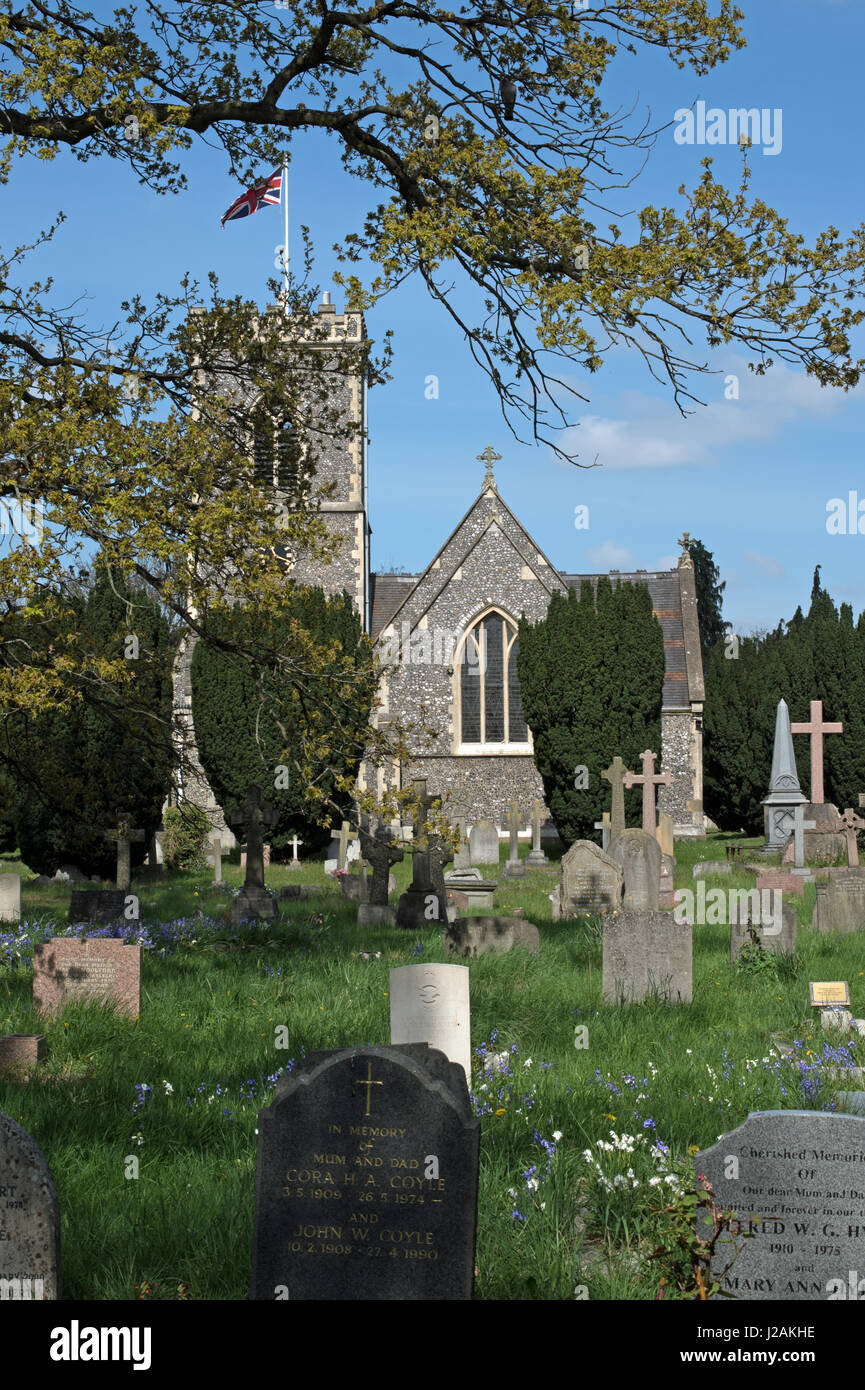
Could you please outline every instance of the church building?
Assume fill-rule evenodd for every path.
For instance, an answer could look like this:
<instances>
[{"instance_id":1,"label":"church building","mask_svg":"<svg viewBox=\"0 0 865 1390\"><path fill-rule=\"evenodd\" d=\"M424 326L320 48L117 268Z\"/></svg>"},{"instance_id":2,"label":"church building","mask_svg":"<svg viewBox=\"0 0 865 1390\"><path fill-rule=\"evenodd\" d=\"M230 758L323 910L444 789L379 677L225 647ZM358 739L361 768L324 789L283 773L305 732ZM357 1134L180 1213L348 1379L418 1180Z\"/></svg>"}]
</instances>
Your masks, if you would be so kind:
<instances>
[{"instance_id":1,"label":"church building","mask_svg":"<svg viewBox=\"0 0 865 1390\"><path fill-rule=\"evenodd\" d=\"M598 575L565 573L542 552L500 495L493 465L500 459L489 446L478 457L479 492L471 506L420 574L377 574L371 567L365 381L361 372L338 380L340 407L358 428L346 442L318 450L316 484L333 483L332 495L320 505L329 530L342 540L340 554L328 564L296 556L292 573L302 582L320 585L327 594L351 593L366 631L376 640L385 669L378 720L417 721L423 708L425 725L437 729L437 738L407 765L361 769L359 784L381 791L386 781L403 787L415 777L426 776L430 792L457 799L469 825L484 817L503 827L511 800L527 815L535 798L543 803L543 786L532 757L532 735L522 714L516 657L518 620L523 613L532 623L544 618L552 595L590 582L597 588ZM645 583L663 632L666 663L662 697L660 771L672 774L671 785L658 787L658 807L673 816L676 837L698 838L706 835L702 801L702 717L704 694L694 570L685 533L677 568L661 572L610 573L611 583ZM184 729L180 794L207 808L216 827L224 824L195 754L189 671L192 643L183 650L177 669L175 715ZM325 330L324 345L366 338L363 315L350 311L339 315L326 293L316 312Z\"/></svg>"}]
</instances>

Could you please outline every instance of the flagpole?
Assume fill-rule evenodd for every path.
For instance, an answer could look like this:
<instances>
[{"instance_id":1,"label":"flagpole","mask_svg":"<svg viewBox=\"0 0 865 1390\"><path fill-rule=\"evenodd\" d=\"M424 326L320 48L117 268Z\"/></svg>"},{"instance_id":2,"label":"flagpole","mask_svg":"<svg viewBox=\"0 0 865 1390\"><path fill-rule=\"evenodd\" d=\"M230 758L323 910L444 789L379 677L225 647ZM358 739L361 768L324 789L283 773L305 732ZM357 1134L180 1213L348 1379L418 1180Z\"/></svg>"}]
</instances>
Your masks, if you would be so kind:
<instances>
[{"instance_id":1,"label":"flagpole","mask_svg":"<svg viewBox=\"0 0 865 1390\"><path fill-rule=\"evenodd\" d=\"M281 185L281 192L284 202L284 250L283 257L284 279L284 290L287 300L289 277L289 231L287 185L287 177L288 163L287 154L284 154Z\"/></svg>"}]
</instances>

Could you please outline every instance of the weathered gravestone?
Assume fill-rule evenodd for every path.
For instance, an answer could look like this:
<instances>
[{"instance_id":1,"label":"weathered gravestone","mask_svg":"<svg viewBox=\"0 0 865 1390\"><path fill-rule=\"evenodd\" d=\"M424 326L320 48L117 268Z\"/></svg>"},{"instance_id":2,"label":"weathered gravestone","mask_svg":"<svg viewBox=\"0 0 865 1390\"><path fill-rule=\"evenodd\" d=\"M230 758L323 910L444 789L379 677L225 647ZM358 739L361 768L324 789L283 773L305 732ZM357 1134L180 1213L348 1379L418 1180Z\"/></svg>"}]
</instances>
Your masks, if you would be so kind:
<instances>
[{"instance_id":1,"label":"weathered gravestone","mask_svg":"<svg viewBox=\"0 0 865 1390\"><path fill-rule=\"evenodd\" d=\"M139 1016L141 947L116 938L78 938L56 937L35 947L33 957L33 1005L44 1014L55 1016L70 1002L108 1003L120 1014L135 1018Z\"/></svg>"},{"instance_id":2,"label":"weathered gravestone","mask_svg":"<svg viewBox=\"0 0 865 1390\"><path fill-rule=\"evenodd\" d=\"M19 921L21 914L21 877L16 873L5 873L0 873L0 921Z\"/></svg>"},{"instance_id":3,"label":"weathered gravestone","mask_svg":"<svg viewBox=\"0 0 865 1390\"><path fill-rule=\"evenodd\" d=\"M761 892L766 889L777 889L783 892L804 896L804 881L802 876L790 873L768 871L761 869L756 878L756 889Z\"/></svg>"},{"instance_id":4,"label":"weathered gravestone","mask_svg":"<svg viewBox=\"0 0 865 1390\"><path fill-rule=\"evenodd\" d=\"M672 855L662 852L660 866L659 877L658 908L670 908L675 906L675 886L674 882L675 860Z\"/></svg>"},{"instance_id":5,"label":"weathered gravestone","mask_svg":"<svg viewBox=\"0 0 865 1390\"><path fill-rule=\"evenodd\" d=\"M244 805L232 812L229 818L232 824L245 832L247 855L244 884L240 892L231 904L231 920L235 925L248 918L271 919L277 914L276 902L265 887L264 828L275 825L279 815L274 808L262 802L260 787L253 784L248 789Z\"/></svg>"},{"instance_id":6,"label":"weathered gravestone","mask_svg":"<svg viewBox=\"0 0 865 1390\"><path fill-rule=\"evenodd\" d=\"M82 889L71 891L68 919L70 925L83 922L91 922L95 924L108 925L124 920L126 900L128 895L125 890Z\"/></svg>"},{"instance_id":7,"label":"weathered gravestone","mask_svg":"<svg viewBox=\"0 0 865 1390\"><path fill-rule=\"evenodd\" d=\"M730 964L735 965L744 944L756 938L757 943L768 953L793 956L796 952L797 912L794 903L784 903L780 891L764 890L760 893L753 889L748 896L758 899L756 903L749 904L746 910L735 914L737 920L730 920Z\"/></svg>"},{"instance_id":8,"label":"weathered gravestone","mask_svg":"<svg viewBox=\"0 0 865 1390\"><path fill-rule=\"evenodd\" d=\"M104 837L117 843L116 875L115 886L118 891L128 892L131 881L131 843L144 843L147 833L142 829L133 827L131 815L120 815L116 828L103 830Z\"/></svg>"},{"instance_id":9,"label":"weathered gravestone","mask_svg":"<svg viewBox=\"0 0 865 1390\"><path fill-rule=\"evenodd\" d=\"M61 1293L60 1226L57 1196L52 1176L42 1152L28 1133L6 1114L0 1112L0 1260L0 1300L59 1300Z\"/></svg>"},{"instance_id":10,"label":"weathered gravestone","mask_svg":"<svg viewBox=\"0 0 865 1390\"><path fill-rule=\"evenodd\" d=\"M823 934L839 933L845 934L865 929L865 868L849 868L841 870L830 870L828 881L817 884L817 893L812 925Z\"/></svg>"},{"instance_id":11,"label":"weathered gravestone","mask_svg":"<svg viewBox=\"0 0 865 1390\"><path fill-rule=\"evenodd\" d=\"M16 1075L25 1079L45 1061L47 1054L47 1038L42 1034L8 1034L0 1037L0 1074ZM0 1210L2 1210L2 1199L0 1199Z\"/></svg>"},{"instance_id":12,"label":"weathered gravestone","mask_svg":"<svg viewBox=\"0 0 865 1390\"><path fill-rule=\"evenodd\" d=\"M609 1003L637 1002L649 996L656 996L672 1003L690 1003L692 999L692 928L690 923L677 923L669 912L625 910L605 916L603 924L603 999Z\"/></svg>"},{"instance_id":13,"label":"weathered gravestone","mask_svg":"<svg viewBox=\"0 0 865 1390\"><path fill-rule=\"evenodd\" d=\"M521 878L525 877L527 872L525 862L519 859L519 833L524 827L524 821L516 801L511 801L505 823L509 833L509 851L507 860L503 868L503 876L511 878L517 877Z\"/></svg>"},{"instance_id":14,"label":"weathered gravestone","mask_svg":"<svg viewBox=\"0 0 865 1390\"><path fill-rule=\"evenodd\" d=\"M816 1301L865 1298L865 1118L808 1110L752 1112L743 1124L695 1157L695 1171L710 1181L718 1207L738 1214L733 1231L720 1236L712 1271L718 1275L734 1254L734 1233L751 1230L753 1237L737 1243L743 1248L720 1286L740 1300ZM699 1233L705 1238L711 1226L701 1212Z\"/></svg>"},{"instance_id":15,"label":"weathered gravestone","mask_svg":"<svg viewBox=\"0 0 865 1390\"><path fill-rule=\"evenodd\" d=\"M527 866L538 867L545 866L549 861L541 846L541 831L543 819L543 811L542 804L535 799L532 806L531 828L532 832L532 846L526 860Z\"/></svg>"},{"instance_id":16,"label":"weathered gravestone","mask_svg":"<svg viewBox=\"0 0 865 1390\"><path fill-rule=\"evenodd\" d=\"M646 831L634 828L626 830L611 842L610 856L621 868L624 881L623 908L645 911L656 911L659 905L661 851L655 837Z\"/></svg>"},{"instance_id":17,"label":"weathered gravestone","mask_svg":"<svg viewBox=\"0 0 865 1390\"><path fill-rule=\"evenodd\" d=\"M312 1053L280 1080L272 1106L260 1112L252 1270L250 1298L262 1300L469 1300L473 1283L480 1121L472 1118L464 1071L436 1050L419 1043L395 1047L365 1047Z\"/></svg>"},{"instance_id":18,"label":"weathered gravestone","mask_svg":"<svg viewBox=\"0 0 865 1390\"><path fill-rule=\"evenodd\" d=\"M410 929L428 925L430 921L446 921L446 900L442 865L452 857L452 852L445 847L439 836L422 833L432 807L439 801L436 796L426 792L426 778L413 779L413 786L418 807L413 828L417 847L412 850L412 882L399 899L397 909L397 925Z\"/></svg>"},{"instance_id":19,"label":"weathered gravestone","mask_svg":"<svg viewBox=\"0 0 865 1390\"><path fill-rule=\"evenodd\" d=\"M562 917L578 916L619 909L622 900L623 884L622 871L617 862L592 842L585 840L576 840L561 859L562 876L560 883L559 910Z\"/></svg>"},{"instance_id":20,"label":"weathered gravestone","mask_svg":"<svg viewBox=\"0 0 865 1390\"><path fill-rule=\"evenodd\" d=\"M472 826L469 837L471 866L486 864L499 864L499 841L497 829L494 823L489 820L481 820Z\"/></svg>"},{"instance_id":21,"label":"weathered gravestone","mask_svg":"<svg viewBox=\"0 0 865 1390\"><path fill-rule=\"evenodd\" d=\"M448 924L443 931L443 947L449 953L471 958L490 953L505 953L520 945L536 956L539 950L539 931L535 925L513 916L475 916L462 919Z\"/></svg>"},{"instance_id":22,"label":"weathered gravestone","mask_svg":"<svg viewBox=\"0 0 865 1390\"><path fill-rule=\"evenodd\" d=\"M468 967L451 964L427 963L390 969L390 1039L392 1044L423 1042L443 1052L448 1059L462 1066L468 1085L471 1077L471 1059L469 973Z\"/></svg>"},{"instance_id":23,"label":"weathered gravestone","mask_svg":"<svg viewBox=\"0 0 865 1390\"><path fill-rule=\"evenodd\" d=\"M675 858L674 825L673 817L661 810L658 814L658 823L656 831L656 836L663 855Z\"/></svg>"}]
</instances>

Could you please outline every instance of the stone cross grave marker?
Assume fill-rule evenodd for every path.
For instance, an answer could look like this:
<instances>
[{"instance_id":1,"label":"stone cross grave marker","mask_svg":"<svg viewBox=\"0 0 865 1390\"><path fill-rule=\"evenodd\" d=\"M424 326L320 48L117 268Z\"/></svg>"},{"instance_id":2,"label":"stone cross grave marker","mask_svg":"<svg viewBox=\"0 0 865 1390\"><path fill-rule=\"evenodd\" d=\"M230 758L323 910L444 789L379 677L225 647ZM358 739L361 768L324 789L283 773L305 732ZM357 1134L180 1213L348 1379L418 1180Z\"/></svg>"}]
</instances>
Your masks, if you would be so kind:
<instances>
[{"instance_id":1,"label":"stone cross grave marker","mask_svg":"<svg viewBox=\"0 0 865 1390\"><path fill-rule=\"evenodd\" d=\"M348 851L349 843L358 840L358 833L351 830L349 822L342 821L339 837L338 864L338 871L341 872L345 870L347 866Z\"/></svg>"},{"instance_id":2,"label":"stone cross grave marker","mask_svg":"<svg viewBox=\"0 0 865 1390\"><path fill-rule=\"evenodd\" d=\"M473 1118L463 1069L423 1043L386 1047L361 1047L312 1053L280 1079L272 1106L260 1112L250 1299L257 1300L392 1300L397 1301L470 1300L473 1284L480 1121Z\"/></svg>"},{"instance_id":3,"label":"stone cross grave marker","mask_svg":"<svg viewBox=\"0 0 865 1390\"><path fill-rule=\"evenodd\" d=\"M672 785L672 773L654 774L654 765L657 754L647 749L641 755L642 775L626 772L624 778L624 786L629 789L636 785L643 785L642 825L643 830L652 835L656 835L656 796L655 789L658 784Z\"/></svg>"},{"instance_id":4,"label":"stone cross grave marker","mask_svg":"<svg viewBox=\"0 0 865 1390\"><path fill-rule=\"evenodd\" d=\"M840 818L840 823L843 827L846 837L848 860L848 867L859 867L859 858L857 842L857 835L859 830L865 829L865 820L857 816L852 809L848 807Z\"/></svg>"},{"instance_id":5,"label":"stone cross grave marker","mask_svg":"<svg viewBox=\"0 0 865 1390\"><path fill-rule=\"evenodd\" d=\"M261 788L253 783L248 789L245 804L230 815L231 824L240 827L246 841L247 852L244 884L241 892L233 902L231 911L232 921L237 922L247 917L270 918L276 914L276 906L273 899L266 889L264 879L264 829L275 824L279 817L275 809L261 800Z\"/></svg>"},{"instance_id":6,"label":"stone cross grave marker","mask_svg":"<svg viewBox=\"0 0 865 1390\"><path fill-rule=\"evenodd\" d=\"M363 859L372 866L372 876L369 888L369 904L378 907L387 907L389 894L389 878L391 865L404 859L404 851L401 845L394 840L391 830L379 823L373 835L361 825L360 832L360 841Z\"/></svg>"},{"instance_id":7,"label":"stone cross grave marker","mask_svg":"<svg viewBox=\"0 0 865 1390\"><path fill-rule=\"evenodd\" d=\"M292 840L293 862L298 862L298 846L303 844L304 842L298 838L297 834L293 833Z\"/></svg>"},{"instance_id":8,"label":"stone cross grave marker","mask_svg":"<svg viewBox=\"0 0 865 1390\"><path fill-rule=\"evenodd\" d=\"M465 1073L467 1085L471 1085L471 1047L469 986L470 972L467 966L449 964L427 963L394 968L390 972L390 1044L423 1042L443 1052L451 1062L459 1063Z\"/></svg>"},{"instance_id":9,"label":"stone cross grave marker","mask_svg":"<svg viewBox=\"0 0 865 1390\"><path fill-rule=\"evenodd\" d=\"M524 877L526 873L526 865L519 859L518 842L519 832L526 826L516 801L511 801L505 823L509 833L509 854L503 871L506 877Z\"/></svg>"},{"instance_id":10,"label":"stone cross grave marker","mask_svg":"<svg viewBox=\"0 0 865 1390\"><path fill-rule=\"evenodd\" d=\"M107 829L103 831L104 837L117 843L116 890L125 892L129 890L131 881L131 843L144 841L146 832L142 829L133 829L131 816L125 815L118 817L117 829Z\"/></svg>"},{"instance_id":11,"label":"stone cross grave marker","mask_svg":"<svg viewBox=\"0 0 865 1390\"><path fill-rule=\"evenodd\" d=\"M801 868L805 867L804 854L804 830L816 829L816 820L804 821L803 816L803 808L801 804L797 804L794 811L794 827L793 831L794 841L794 863L796 867Z\"/></svg>"},{"instance_id":12,"label":"stone cross grave marker","mask_svg":"<svg viewBox=\"0 0 865 1390\"><path fill-rule=\"evenodd\" d=\"M0 1300L59 1300L61 1295L60 1220L55 1184L43 1154L31 1136L10 1117L0 1111L0 1264Z\"/></svg>"},{"instance_id":13,"label":"stone cross grave marker","mask_svg":"<svg viewBox=\"0 0 865 1390\"><path fill-rule=\"evenodd\" d=\"M601 772L602 777L610 783L612 791L611 804L610 837L611 842L626 829L624 806L624 778L626 769L620 756L616 755L613 759L609 768Z\"/></svg>"},{"instance_id":14,"label":"stone cross grave marker","mask_svg":"<svg viewBox=\"0 0 865 1390\"><path fill-rule=\"evenodd\" d=\"M609 847L611 832L611 818L609 812L603 812L601 821L593 823L593 828L601 831L602 841L602 850L606 853Z\"/></svg>"},{"instance_id":15,"label":"stone cross grave marker","mask_svg":"<svg viewBox=\"0 0 865 1390\"><path fill-rule=\"evenodd\" d=\"M752 1238L736 1241L742 1250L722 1281L722 1289L743 1301L821 1301L849 1298L861 1300L865 1294L865 1225L862 1206L865 1129L865 1118L810 1110L752 1112L742 1124L695 1157L695 1174L703 1174L713 1188L718 1207L737 1212L737 1224L717 1241L715 1266L718 1276L733 1256L737 1230L753 1231ZM707 1212L699 1212L699 1233L706 1239L712 1231Z\"/></svg>"},{"instance_id":16,"label":"stone cross grave marker","mask_svg":"<svg viewBox=\"0 0 865 1390\"><path fill-rule=\"evenodd\" d=\"M532 847L527 857L527 865L541 866L548 864L548 858L541 847L541 830L543 819L543 809L541 801L535 800L532 806L531 826L532 830Z\"/></svg>"},{"instance_id":17,"label":"stone cross grave marker","mask_svg":"<svg viewBox=\"0 0 865 1390\"><path fill-rule=\"evenodd\" d=\"M0 921L19 921L21 914L21 876L16 873L0 873Z\"/></svg>"},{"instance_id":18,"label":"stone cross grave marker","mask_svg":"<svg viewBox=\"0 0 865 1390\"><path fill-rule=\"evenodd\" d=\"M208 862L212 864L214 868L214 885L220 885L224 882L222 871L222 857L225 851L220 838L216 838L210 842L207 856Z\"/></svg>"},{"instance_id":19,"label":"stone cross grave marker","mask_svg":"<svg viewBox=\"0 0 865 1390\"><path fill-rule=\"evenodd\" d=\"M414 838L419 841L418 848L412 851L412 881L407 891L400 896L397 911L397 924L402 927L411 928L428 925L432 920L444 922L446 918L446 902L444 891L437 893L431 870L429 836L421 836L422 825L427 821L431 809L440 798L427 792L427 778L415 778L412 785L418 805L417 819L413 823Z\"/></svg>"},{"instance_id":20,"label":"stone cross grave marker","mask_svg":"<svg viewBox=\"0 0 865 1390\"><path fill-rule=\"evenodd\" d=\"M139 1016L141 946L130 944L119 938L78 937L55 937L33 948L33 1004L41 1013L56 1017L69 1002L110 1003L117 1013L134 1018Z\"/></svg>"},{"instance_id":21,"label":"stone cross grave marker","mask_svg":"<svg viewBox=\"0 0 865 1390\"><path fill-rule=\"evenodd\" d=\"M810 735L811 741L811 803L816 805L824 803L823 766L823 734L841 734L843 730L843 723L823 723L822 714L822 701L817 700L810 703L811 717L808 723L791 723L792 734L802 733Z\"/></svg>"}]
</instances>

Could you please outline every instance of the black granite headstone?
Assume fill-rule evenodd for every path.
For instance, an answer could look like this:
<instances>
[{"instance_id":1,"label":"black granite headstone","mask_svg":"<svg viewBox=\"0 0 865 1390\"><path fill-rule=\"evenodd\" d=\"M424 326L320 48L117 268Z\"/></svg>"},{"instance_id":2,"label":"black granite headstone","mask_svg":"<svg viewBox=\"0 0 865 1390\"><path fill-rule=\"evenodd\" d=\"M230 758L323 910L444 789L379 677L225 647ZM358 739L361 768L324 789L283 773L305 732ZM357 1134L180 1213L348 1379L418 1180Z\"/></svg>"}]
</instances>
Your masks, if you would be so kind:
<instances>
[{"instance_id":1,"label":"black granite headstone","mask_svg":"<svg viewBox=\"0 0 865 1390\"><path fill-rule=\"evenodd\" d=\"M90 889L72 890L70 897L69 916L69 925L86 921L105 925L124 919L124 911L128 890L118 889L102 890Z\"/></svg>"},{"instance_id":2,"label":"black granite headstone","mask_svg":"<svg viewBox=\"0 0 865 1390\"><path fill-rule=\"evenodd\" d=\"M472 1118L464 1069L424 1043L314 1052L280 1082L272 1106L260 1112L252 1270L250 1298L262 1300L465 1300L472 1295L476 1222L480 1121Z\"/></svg>"}]
</instances>

